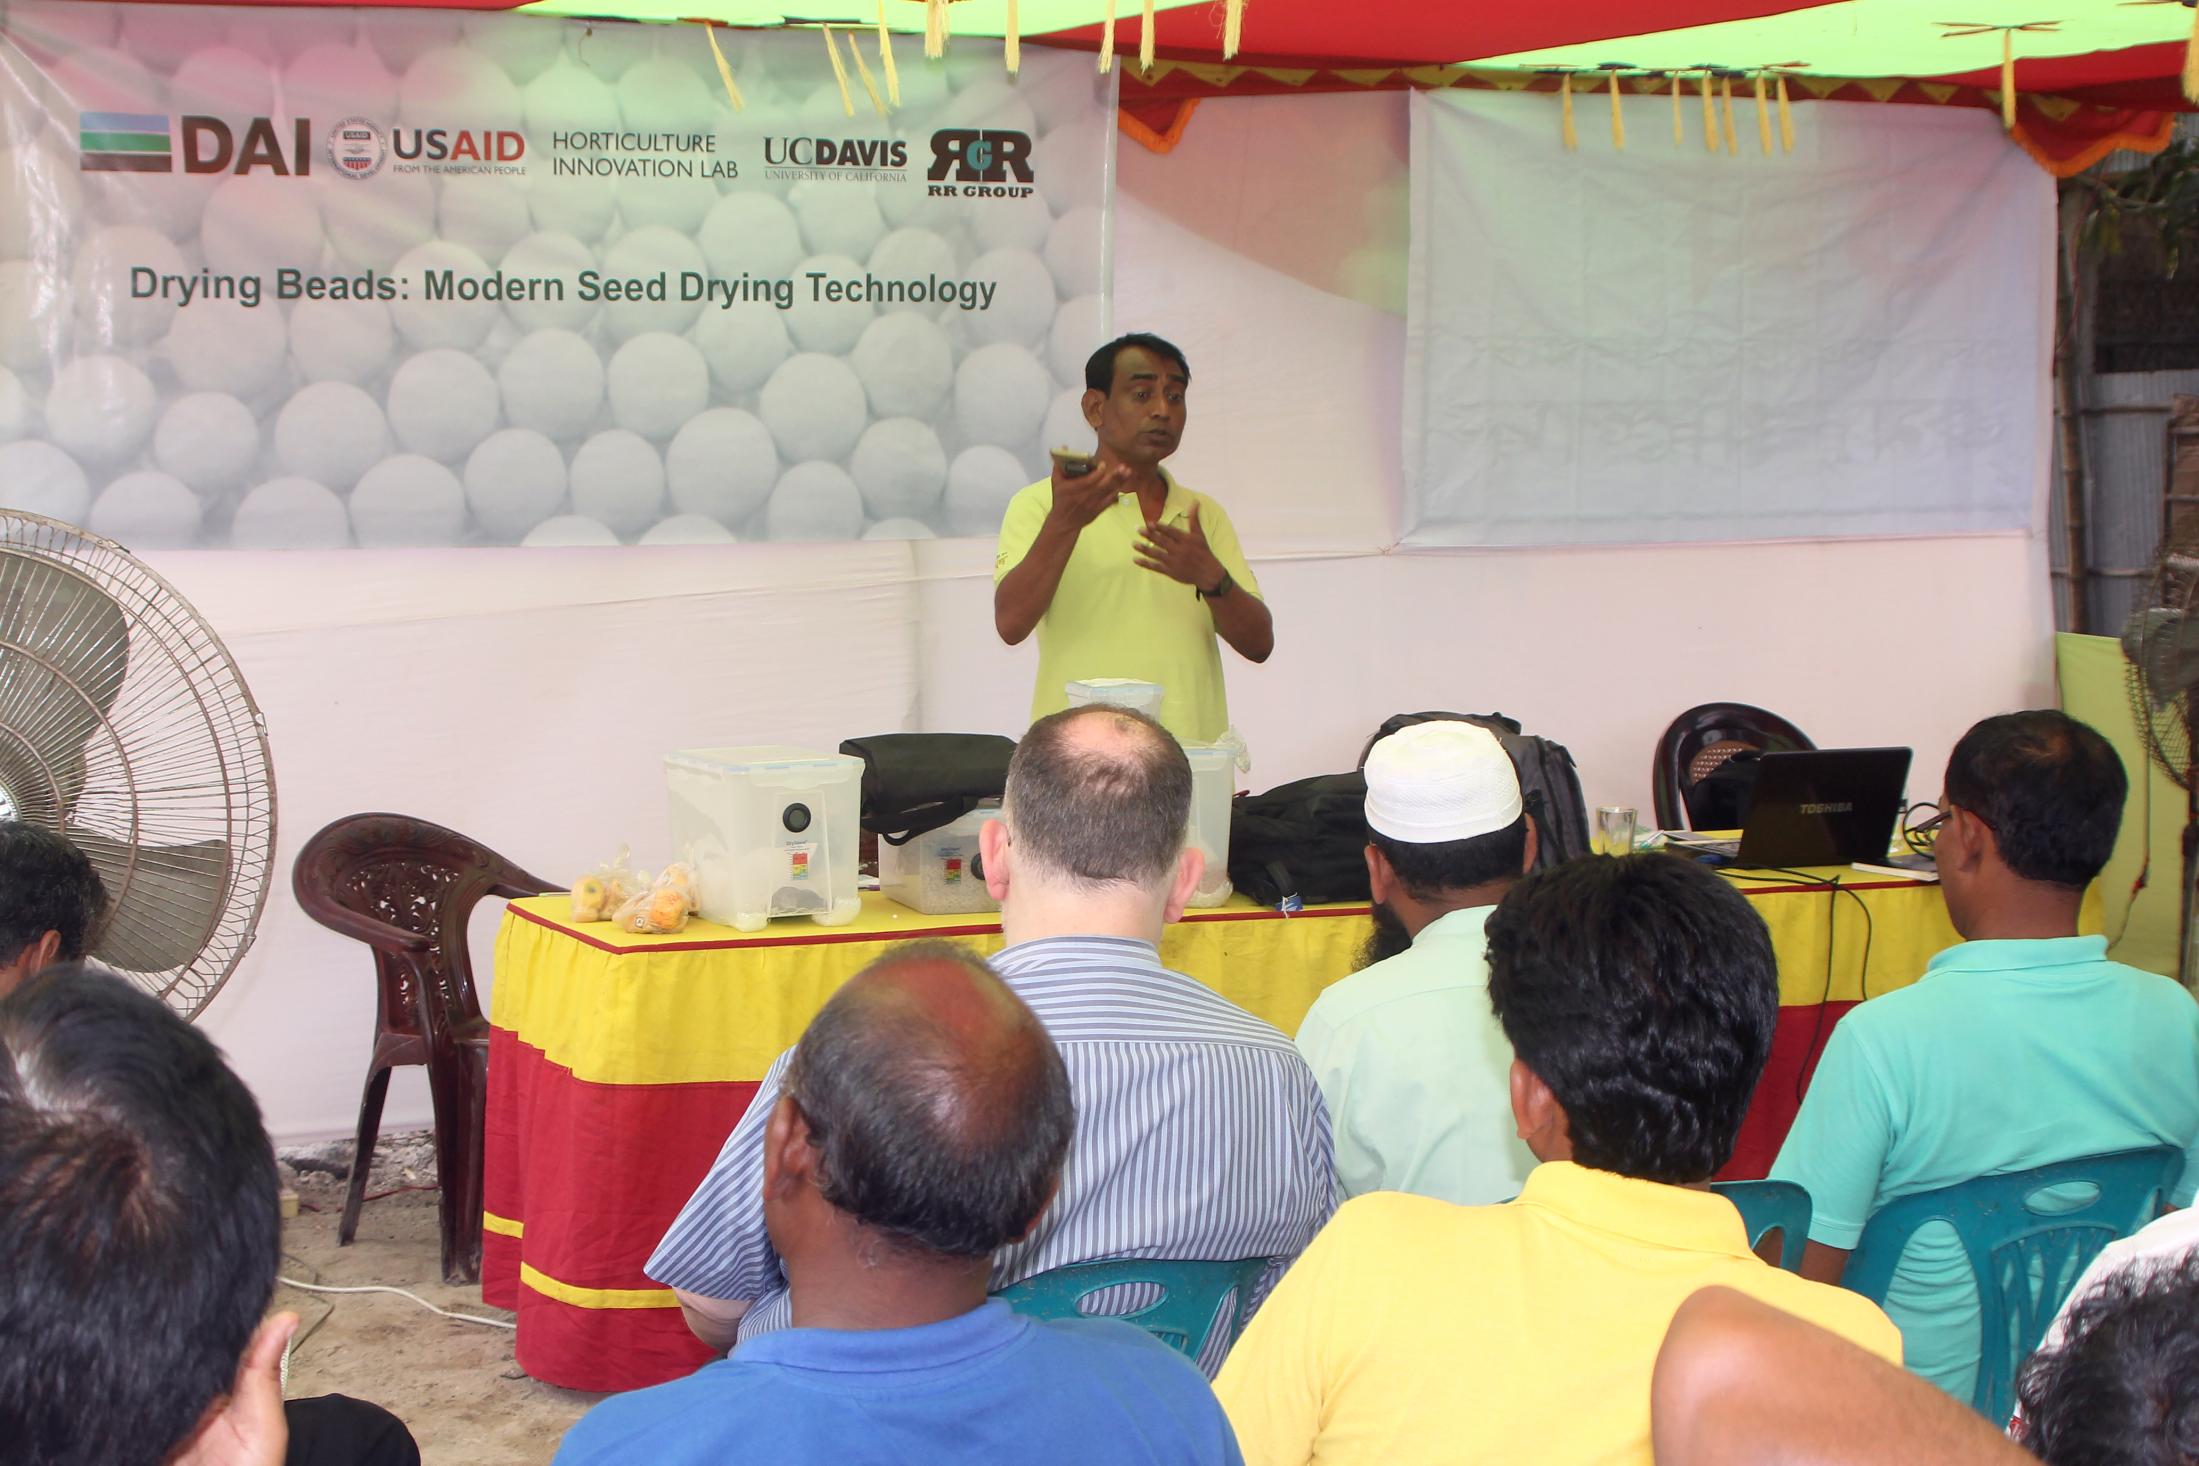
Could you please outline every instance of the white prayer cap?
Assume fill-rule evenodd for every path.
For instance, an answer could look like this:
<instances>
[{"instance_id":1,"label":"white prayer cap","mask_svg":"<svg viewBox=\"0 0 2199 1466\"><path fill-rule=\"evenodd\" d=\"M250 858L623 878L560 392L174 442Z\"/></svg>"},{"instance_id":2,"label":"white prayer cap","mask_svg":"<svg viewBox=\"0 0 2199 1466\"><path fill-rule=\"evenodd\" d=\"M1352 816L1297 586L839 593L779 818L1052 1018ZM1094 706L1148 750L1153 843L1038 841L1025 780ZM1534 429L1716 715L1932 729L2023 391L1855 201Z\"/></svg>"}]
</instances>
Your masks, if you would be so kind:
<instances>
[{"instance_id":1,"label":"white prayer cap","mask_svg":"<svg viewBox=\"0 0 2199 1466\"><path fill-rule=\"evenodd\" d=\"M1515 767L1494 734L1481 726L1455 721L1434 721L1407 726L1376 743L1367 758L1365 815L1370 828L1386 837L1410 844L1436 844L1473 838L1504 829L1520 819L1524 806Z\"/></svg>"}]
</instances>

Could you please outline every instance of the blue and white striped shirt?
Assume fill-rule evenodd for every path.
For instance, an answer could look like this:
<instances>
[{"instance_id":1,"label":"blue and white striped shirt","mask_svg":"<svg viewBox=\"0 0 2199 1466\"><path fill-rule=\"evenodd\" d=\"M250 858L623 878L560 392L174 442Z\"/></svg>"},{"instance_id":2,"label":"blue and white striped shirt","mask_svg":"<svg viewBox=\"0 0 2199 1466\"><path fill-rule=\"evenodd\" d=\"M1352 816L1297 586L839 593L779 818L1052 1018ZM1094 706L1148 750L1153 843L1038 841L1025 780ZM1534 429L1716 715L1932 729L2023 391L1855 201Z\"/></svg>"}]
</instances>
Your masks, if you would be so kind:
<instances>
[{"instance_id":1,"label":"blue and white striped shirt","mask_svg":"<svg viewBox=\"0 0 2199 1466\"><path fill-rule=\"evenodd\" d=\"M1259 1285L1261 1297L1326 1221L1336 1205L1330 1121L1312 1073L1288 1038L1193 979L1162 967L1153 944L1124 938L1054 937L1017 944L990 958L992 967L1040 1018L1062 1053L1075 1102L1076 1127L1057 1198L1029 1237L995 1256L992 1289L1071 1263L1116 1258L1227 1260L1264 1256L1278 1259ZM646 1264L646 1275L668 1286L714 1299L751 1301L739 1338L786 1327L790 1320L786 1280L764 1227L761 1188L763 1139L791 1050L774 1063L710 1170Z\"/></svg>"}]
</instances>

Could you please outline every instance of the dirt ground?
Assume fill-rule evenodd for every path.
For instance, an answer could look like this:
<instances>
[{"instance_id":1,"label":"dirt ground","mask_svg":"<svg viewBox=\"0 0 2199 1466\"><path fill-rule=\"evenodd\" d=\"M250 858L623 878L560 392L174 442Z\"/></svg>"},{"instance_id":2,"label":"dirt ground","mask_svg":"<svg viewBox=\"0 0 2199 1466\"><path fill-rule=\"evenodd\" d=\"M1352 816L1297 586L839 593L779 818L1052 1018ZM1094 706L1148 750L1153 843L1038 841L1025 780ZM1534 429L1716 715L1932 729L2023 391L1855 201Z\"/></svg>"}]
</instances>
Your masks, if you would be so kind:
<instances>
[{"instance_id":1,"label":"dirt ground","mask_svg":"<svg viewBox=\"0 0 2199 1466\"><path fill-rule=\"evenodd\" d=\"M335 1392L372 1400L404 1419L418 1442L427 1466L540 1466L550 1460L564 1431L601 1396L546 1386L525 1376L514 1363L513 1332L440 1318L406 1299L386 1294L324 1295L279 1285L273 1307L298 1312L302 1322L291 1354L288 1394L293 1397ZM329 1286L385 1285L406 1288L442 1308L510 1321L513 1315L483 1306L478 1287L450 1288L441 1284L432 1153L423 1134L386 1137L378 1148L368 1194L395 1193L366 1202L354 1244L340 1248L335 1240L349 1158L349 1142L309 1152L282 1152L300 1198L299 1216L284 1226L284 1277Z\"/></svg>"}]
</instances>

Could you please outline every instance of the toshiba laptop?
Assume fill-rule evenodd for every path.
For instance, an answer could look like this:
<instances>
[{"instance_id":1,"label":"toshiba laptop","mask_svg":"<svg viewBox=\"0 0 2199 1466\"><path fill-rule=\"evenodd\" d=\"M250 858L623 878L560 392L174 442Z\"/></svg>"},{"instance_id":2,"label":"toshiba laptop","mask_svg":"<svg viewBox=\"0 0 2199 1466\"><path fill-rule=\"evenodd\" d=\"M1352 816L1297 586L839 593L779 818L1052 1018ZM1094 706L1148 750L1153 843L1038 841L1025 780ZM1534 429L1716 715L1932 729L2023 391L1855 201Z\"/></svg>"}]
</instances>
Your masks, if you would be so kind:
<instances>
[{"instance_id":1,"label":"toshiba laptop","mask_svg":"<svg viewBox=\"0 0 2199 1466\"><path fill-rule=\"evenodd\" d=\"M1866 748L1764 753L1738 841L1706 839L1687 834L1668 834L1667 847L1682 854L1707 855L1735 865L1774 868L1884 862L1901 808L1912 751L1907 748Z\"/></svg>"}]
</instances>

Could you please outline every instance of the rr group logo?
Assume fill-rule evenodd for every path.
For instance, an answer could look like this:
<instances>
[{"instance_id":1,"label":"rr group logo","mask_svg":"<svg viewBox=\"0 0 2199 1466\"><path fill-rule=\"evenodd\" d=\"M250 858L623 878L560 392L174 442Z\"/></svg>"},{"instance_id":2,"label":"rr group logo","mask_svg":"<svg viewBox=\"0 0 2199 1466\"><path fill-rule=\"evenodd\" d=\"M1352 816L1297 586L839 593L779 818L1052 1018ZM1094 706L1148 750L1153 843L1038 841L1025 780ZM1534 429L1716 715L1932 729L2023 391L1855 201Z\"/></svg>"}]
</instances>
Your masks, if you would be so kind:
<instances>
[{"instance_id":1,"label":"rr group logo","mask_svg":"<svg viewBox=\"0 0 2199 1466\"><path fill-rule=\"evenodd\" d=\"M879 138L845 139L798 136L776 136L764 138L765 177L777 180L899 181L908 166L908 145L904 140Z\"/></svg>"},{"instance_id":2,"label":"rr group logo","mask_svg":"<svg viewBox=\"0 0 2199 1466\"><path fill-rule=\"evenodd\" d=\"M927 174L932 196L947 196L1020 198L1032 195L1033 172L1029 162L1033 139L1022 131L987 129L941 129L932 138L933 159Z\"/></svg>"},{"instance_id":3,"label":"rr group logo","mask_svg":"<svg viewBox=\"0 0 2199 1466\"><path fill-rule=\"evenodd\" d=\"M80 113L81 171L173 172L173 157L169 119L166 115L98 112Z\"/></svg>"},{"instance_id":4,"label":"rr group logo","mask_svg":"<svg viewBox=\"0 0 2199 1466\"><path fill-rule=\"evenodd\" d=\"M388 148L380 129L368 119L353 117L340 121L330 132L327 146L330 160L341 177L362 180L373 176L380 171L388 156Z\"/></svg>"}]
</instances>

